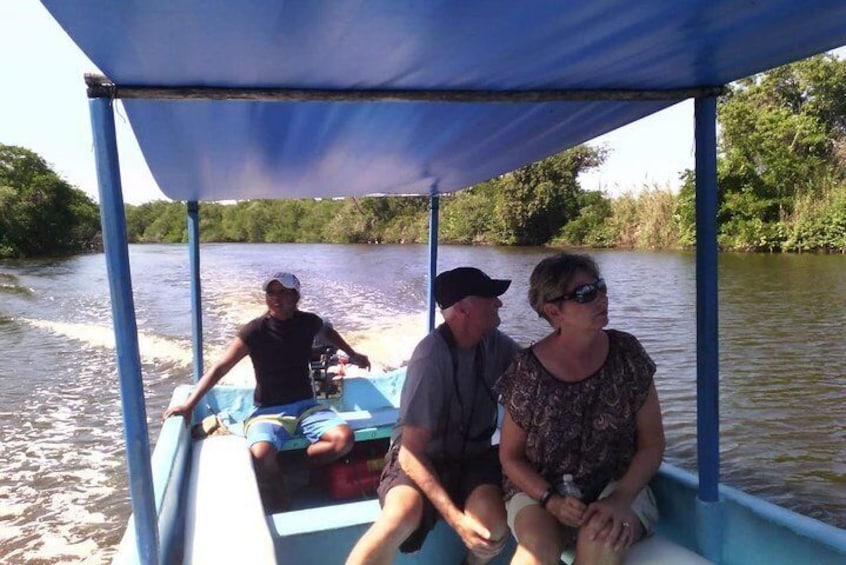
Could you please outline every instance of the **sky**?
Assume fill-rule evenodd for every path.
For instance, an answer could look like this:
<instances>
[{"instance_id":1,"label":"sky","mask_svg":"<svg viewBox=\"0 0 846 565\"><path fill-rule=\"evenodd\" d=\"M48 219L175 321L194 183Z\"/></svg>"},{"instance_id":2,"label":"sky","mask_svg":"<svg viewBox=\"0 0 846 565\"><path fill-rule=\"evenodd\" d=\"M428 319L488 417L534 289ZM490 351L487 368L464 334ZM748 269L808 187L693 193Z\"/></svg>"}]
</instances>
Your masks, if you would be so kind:
<instances>
[{"instance_id":1,"label":"sky","mask_svg":"<svg viewBox=\"0 0 846 565\"><path fill-rule=\"evenodd\" d=\"M3 76L0 91L0 143L25 147L41 155L63 179L97 199L97 189L90 121L83 77L85 72L100 72L76 46L37 0L0 0L0 72ZM595 139L589 144L606 146L610 153L602 166L578 177L582 187L589 190L600 189L613 196L654 186L679 189L679 172L694 167L693 102L689 100ZM116 116L116 127L125 202L135 204L166 198L159 189L145 162L126 118L119 110Z\"/></svg>"}]
</instances>

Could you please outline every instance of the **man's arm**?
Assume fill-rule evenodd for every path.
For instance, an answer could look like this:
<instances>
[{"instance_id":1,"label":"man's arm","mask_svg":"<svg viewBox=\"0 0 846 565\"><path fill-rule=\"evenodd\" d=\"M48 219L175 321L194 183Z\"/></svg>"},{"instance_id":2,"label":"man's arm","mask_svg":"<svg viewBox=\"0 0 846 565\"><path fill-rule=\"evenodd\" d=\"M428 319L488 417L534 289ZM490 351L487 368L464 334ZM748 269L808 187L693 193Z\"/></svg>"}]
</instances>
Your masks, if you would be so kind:
<instances>
[{"instance_id":1,"label":"man's arm","mask_svg":"<svg viewBox=\"0 0 846 565\"><path fill-rule=\"evenodd\" d=\"M459 509L454 503L438 479L430 460L424 451L430 437L430 432L423 428L403 425L401 445L398 457L398 461L402 469L415 483L440 513L448 524L459 534L467 548L478 554L493 554L500 545L499 540L492 540L491 532L476 520Z\"/></svg>"},{"instance_id":2,"label":"man's arm","mask_svg":"<svg viewBox=\"0 0 846 565\"><path fill-rule=\"evenodd\" d=\"M370 369L371 365L367 356L356 352L343 338L334 328L328 327L323 332L327 340L333 345L348 355L350 361L354 364L367 369Z\"/></svg>"},{"instance_id":3,"label":"man's arm","mask_svg":"<svg viewBox=\"0 0 846 565\"><path fill-rule=\"evenodd\" d=\"M163 413L162 420L166 419L171 416L180 415L189 418L192 410L203 396L242 359L249 353L248 347L240 337L236 337L224 353L201 378L197 385L184 403L169 408Z\"/></svg>"}]
</instances>

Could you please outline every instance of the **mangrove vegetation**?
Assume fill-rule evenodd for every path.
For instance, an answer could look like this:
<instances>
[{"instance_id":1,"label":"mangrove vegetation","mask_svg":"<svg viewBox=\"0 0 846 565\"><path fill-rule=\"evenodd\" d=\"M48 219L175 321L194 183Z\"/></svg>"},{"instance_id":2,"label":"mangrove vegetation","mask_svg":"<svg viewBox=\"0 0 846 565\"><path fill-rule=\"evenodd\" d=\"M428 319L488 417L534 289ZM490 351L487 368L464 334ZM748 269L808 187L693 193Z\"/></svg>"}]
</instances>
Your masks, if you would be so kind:
<instances>
[{"instance_id":1,"label":"mangrove vegetation","mask_svg":"<svg viewBox=\"0 0 846 565\"><path fill-rule=\"evenodd\" d=\"M24 148L0 144L0 258L13 258L71 254L101 249L100 219L98 207L84 192L72 186L58 176L40 156Z\"/></svg>"}]
</instances>

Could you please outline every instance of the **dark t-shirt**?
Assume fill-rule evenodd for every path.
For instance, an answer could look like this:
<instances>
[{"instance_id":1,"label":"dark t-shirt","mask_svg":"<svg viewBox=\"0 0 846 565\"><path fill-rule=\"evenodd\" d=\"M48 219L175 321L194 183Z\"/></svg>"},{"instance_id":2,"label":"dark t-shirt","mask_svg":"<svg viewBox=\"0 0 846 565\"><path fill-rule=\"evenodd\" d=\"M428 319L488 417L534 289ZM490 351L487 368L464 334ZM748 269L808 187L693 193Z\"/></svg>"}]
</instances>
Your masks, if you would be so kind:
<instances>
[{"instance_id":1,"label":"dark t-shirt","mask_svg":"<svg viewBox=\"0 0 846 565\"><path fill-rule=\"evenodd\" d=\"M583 500L588 503L594 501L608 482L621 478L628 468L636 450L636 415L647 398L656 368L654 363L635 337L625 332L608 329L609 347L607 359L597 372L578 382L563 382L553 377L539 361L531 348L521 351L497 384L501 399L513 420L526 434L526 457L533 468L552 484L560 480L562 474L570 473L584 495ZM505 476L504 487L506 500L518 492L519 488Z\"/></svg>"},{"instance_id":2,"label":"dark t-shirt","mask_svg":"<svg viewBox=\"0 0 846 565\"><path fill-rule=\"evenodd\" d=\"M486 334L480 343L484 365L484 381L480 383L477 377L475 348L457 349L458 374L455 380L452 359L448 345L438 331L431 332L416 347L409 362L401 396L400 411L397 424L392 435L394 441L400 436L403 424L428 429L432 435L425 451L431 459L456 459L478 455L491 447L489 432L496 419L497 405L493 385L520 348L512 339L496 329ZM461 401L456 397L456 384Z\"/></svg>"},{"instance_id":3,"label":"dark t-shirt","mask_svg":"<svg viewBox=\"0 0 846 565\"><path fill-rule=\"evenodd\" d=\"M308 312L296 311L293 317L287 320L279 320L267 314L251 321L242 327L238 335L248 347L256 378L256 386L254 396L255 405L263 407L290 403L313 397L313 390L309 375L309 363L313 339L323 327L323 320L316 315Z\"/></svg>"}]
</instances>

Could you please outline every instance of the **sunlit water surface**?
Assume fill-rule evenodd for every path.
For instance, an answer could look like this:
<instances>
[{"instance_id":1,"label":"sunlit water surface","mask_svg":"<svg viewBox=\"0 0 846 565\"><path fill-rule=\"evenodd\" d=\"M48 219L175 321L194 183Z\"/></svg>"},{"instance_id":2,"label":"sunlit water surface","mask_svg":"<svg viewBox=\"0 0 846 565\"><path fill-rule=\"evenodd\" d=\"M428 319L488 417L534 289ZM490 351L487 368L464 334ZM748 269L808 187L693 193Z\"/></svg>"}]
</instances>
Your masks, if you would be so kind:
<instances>
[{"instance_id":1,"label":"sunlit water surface","mask_svg":"<svg viewBox=\"0 0 846 565\"><path fill-rule=\"evenodd\" d=\"M9 563L105 563L111 558L130 514L107 282L102 254L59 260L0 263L0 554ZM846 344L846 256L721 255L720 262L721 383L720 388L722 480L770 501L846 528ZM296 271L303 284L302 308L327 316L350 342L382 366L400 366L424 330L427 252L423 246L253 245L217 244L203 246L202 271L206 360L220 353L239 325L262 312L261 279L270 268ZM659 366L657 380L668 440L667 461L695 470L695 274L692 254L598 251L596 255L609 285L611 326L637 334ZM191 362L187 253L184 246L131 246L131 258L151 439L157 438L160 415L175 385L190 382ZM527 306L527 275L547 250L531 248L442 247L440 268L476 264L494 276L514 278L502 309L503 329L525 344L540 337L549 329ZM232 379L249 378L248 362L235 369Z\"/></svg>"}]
</instances>

